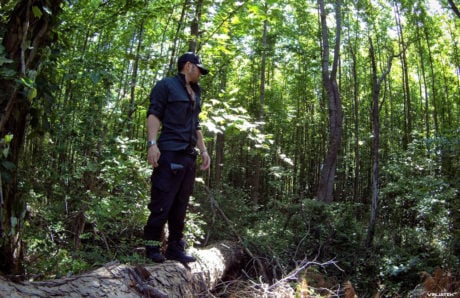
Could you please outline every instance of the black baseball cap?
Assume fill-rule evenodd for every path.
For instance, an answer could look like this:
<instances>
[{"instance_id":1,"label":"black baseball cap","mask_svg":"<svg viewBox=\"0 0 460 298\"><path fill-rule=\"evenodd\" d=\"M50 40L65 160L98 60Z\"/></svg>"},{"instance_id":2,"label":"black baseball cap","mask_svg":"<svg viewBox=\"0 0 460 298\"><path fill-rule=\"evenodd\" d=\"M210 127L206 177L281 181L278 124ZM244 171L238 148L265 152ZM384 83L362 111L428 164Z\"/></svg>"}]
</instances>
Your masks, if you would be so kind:
<instances>
[{"instance_id":1,"label":"black baseball cap","mask_svg":"<svg viewBox=\"0 0 460 298\"><path fill-rule=\"evenodd\" d=\"M205 75L209 73L209 70L203 66L203 65L199 56L192 52L188 52L179 57L178 62L178 67L179 71L182 69L186 62L190 62L194 64L200 69L200 73L203 75Z\"/></svg>"}]
</instances>

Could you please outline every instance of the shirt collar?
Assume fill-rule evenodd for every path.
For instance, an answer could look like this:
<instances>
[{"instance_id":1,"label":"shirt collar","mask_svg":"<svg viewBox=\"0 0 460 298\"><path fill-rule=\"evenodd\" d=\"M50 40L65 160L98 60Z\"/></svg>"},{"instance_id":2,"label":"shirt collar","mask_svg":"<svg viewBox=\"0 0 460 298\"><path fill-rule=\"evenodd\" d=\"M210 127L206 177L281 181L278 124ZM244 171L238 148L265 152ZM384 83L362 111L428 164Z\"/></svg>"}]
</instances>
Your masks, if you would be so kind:
<instances>
[{"instance_id":1,"label":"shirt collar","mask_svg":"<svg viewBox=\"0 0 460 298\"><path fill-rule=\"evenodd\" d=\"M184 87L186 83L185 77L185 74L179 72L177 75L177 76L180 80L183 85ZM200 88L198 84L196 83L190 83L191 86L194 91L196 91L200 90Z\"/></svg>"}]
</instances>

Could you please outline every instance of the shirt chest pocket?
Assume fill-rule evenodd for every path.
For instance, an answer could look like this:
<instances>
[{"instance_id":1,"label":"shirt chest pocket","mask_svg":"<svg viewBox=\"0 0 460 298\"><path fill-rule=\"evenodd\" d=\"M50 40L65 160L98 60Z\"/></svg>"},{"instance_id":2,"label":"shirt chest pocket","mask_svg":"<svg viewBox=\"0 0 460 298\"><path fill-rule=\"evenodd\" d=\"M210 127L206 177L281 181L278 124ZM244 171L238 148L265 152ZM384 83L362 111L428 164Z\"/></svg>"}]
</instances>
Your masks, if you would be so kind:
<instances>
[{"instance_id":1,"label":"shirt chest pocket","mask_svg":"<svg viewBox=\"0 0 460 298\"><path fill-rule=\"evenodd\" d=\"M167 108L167 113L164 115L167 115L167 119L164 120L167 121L173 124L180 124L184 125L191 110L191 104L188 98L180 98L178 99L173 99L168 101Z\"/></svg>"}]
</instances>

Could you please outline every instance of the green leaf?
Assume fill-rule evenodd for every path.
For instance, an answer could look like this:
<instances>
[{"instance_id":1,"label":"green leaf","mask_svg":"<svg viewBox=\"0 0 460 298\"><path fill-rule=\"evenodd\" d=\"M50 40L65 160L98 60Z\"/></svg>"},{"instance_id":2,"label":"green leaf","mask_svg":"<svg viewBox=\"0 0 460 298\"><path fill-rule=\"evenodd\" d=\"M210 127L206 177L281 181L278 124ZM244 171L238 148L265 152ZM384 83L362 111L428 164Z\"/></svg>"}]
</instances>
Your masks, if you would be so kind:
<instances>
[{"instance_id":1,"label":"green leaf","mask_svg":"<svg viewBox=\"0 0 460 298\"><path fill-rule=\"evenodd\" d=\"M22 77L24 78L20 78L20 83L21 83L25 86L29 88L33 88L34 86L34 80L31 80L33 79Z\"/></svg>"},{"instance_id":2,"label":"green leaf","mask_svg":"<svg viewBox=\"0 0 460 298\"><path fill-rule=\"evenodd\" d=\"M91 73L90 76L91 79L94 84L97 84L100 80L101 76L100 73Z\"/></svg>"},{"instance_id":3,"label":"green leaf","mask_svg":"<svg viewBox=\"0 0 460 298\"><path fill-rule=\"evenodd\" d=\"M5 78L11 78L15 77L16 73L17 72L11 69L3 68L2 68L0 70L0 77Z\"/></svg>"},{"instance_id":4,"label":"green leaf","mask_svg":"<svg viewBox=\"0 0 460 298\"><path fill-rule=\"evenodd\" d=\"M2 65L6 63L11 63L14 61L3 56L0 56L0 65Z\"/></svg>"},{"instance_id":5,"label":"green leaf","mask_svg":"<svg viewBox=\"0 0 460 298\"><path fill-rule=\"evenodd\" d=\"M37 95L37 89L35 88L31 88L28 93L28 99L30 100L34 99Z\"/></svg>"},{"instance_id":6,"label":"green leaf","mask_svg":"<svg viewBox=\"0 0 460 298\"><path fill-rule=\"evenodd\" d=\"M12 140L14 136L13 134L8 134L4 136L4 139L5 143L10 143Z\"/></svg>"},{"instance_id":7,"label":"green leaf","mask_svg":"<svg viewBox=\"0 0 460 298\"><path fill-rule=\"evenodd\" d=\"M15 164L9 161L4 160L4 161L1 162L1 165L6 169L11 171L11 170L15 169L16 165L15 167Z\"/></svg>"},{"instance_id":8,"label":"green leaf","mask_svg":"<svg viewBox=\"0 0 460 298\"><path fill-rule=\"evenodd\" d=\"M12 228L14 228L18 223L18 219L16 217L12 216L10 219L10 223Z\"/></svg>"},{"instance_id":9,"label":"green leaf","mask_svg":"<svg viewBox=\"0 0 460 298\"><path fill-rule=\"evenodd\" d=\"M4 148L2 151L2 155L5 159L8 155L9 153L9 148Z\"/></svg>"},{"instance_id":10,"label":"green leaf","mask_svg":"<svg viewBox=\"0 0 460 298\"><path fill-rule=\"evenodd\" d=\"M43 14L42 13L42 12L38 6L33 6L32 9L32 11L35 17L40 18L41 18Z\"/></svg>"}]
</instances>

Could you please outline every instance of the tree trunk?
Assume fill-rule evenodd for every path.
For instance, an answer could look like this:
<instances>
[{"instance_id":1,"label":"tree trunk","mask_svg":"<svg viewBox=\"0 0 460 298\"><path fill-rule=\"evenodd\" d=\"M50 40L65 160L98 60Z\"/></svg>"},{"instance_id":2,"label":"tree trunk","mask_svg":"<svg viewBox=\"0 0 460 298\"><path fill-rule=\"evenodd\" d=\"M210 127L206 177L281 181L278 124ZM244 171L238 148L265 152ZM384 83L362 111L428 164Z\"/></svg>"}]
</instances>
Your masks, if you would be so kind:
<instances>
[{"instance_id":1,"label":"tree trunk","mask_svg":"<svg viewBox=\"0 0 460 298\"><path fill-rule=\"evenodd\" d=\"M262 45L260 78L259 111L258 119L260 123L259 127L261 132L263 132L264 111L265 102L266 76L266 65L268 45L267 43L268 21L264 19L263 26ZM254 205L258 204L260 200L261 187L260 179L261 181L261 163L262 163L260 154L256 151L252 161L253 167L253 171L251 171L252 178L251 187L251 197Z\"/></svg>"},{"instance_id":2,"label":"tree trunk","mask_svg":"<svg viewBox=\"0 0 460 298\"><path fill-rule=\"evenodd\" d=\"M391 69L392 63L392 55L388 60L387 67L383 74L378 79L377 74L377 66L373 44L371 38L369 38L370 44L370 50L369 52L371 60L372 70L372 113L373 135L372 160L372 197L370 219L366 241L366 247L368 248L372 247L378 210L379 180L379 150L380 138L379 95L382 84Z\"/></svg>"},{"instance_id":3,"label":"tree trunk","mask_svg":"<svg viewBox=\"0 0 460 298\"><path fill-rule=\"evenodd\" d=\"M52 31L61 9L62 0L51 1L44 6L43 1L33 0L23 0L18 2L5 29L5 34L3 42L8 58L12 60L11 64L16 75L10 78L0 77L0 84L2 91L0 95L0 139L9 134L13 135L13 139L10 145L10 153L7 160L16 166L9 174L10 178L2 184L4 216L2 224L5 234L0 244L0 271L11 274L21 274L22 266L21 229L25 212L25 205L18 191L18 181L17 172L20 154L23 144L27 125L26 123L30 108L30 101L33 97L36 90L33 86L35 77L33 73L38 70L39 64L43 50L51 43ZM16 83L21 81L26 83Z\"/></svg>"},{"instance_id":4,"label":"tree trunk","mask_svg":"<svg viewBox=\"0 0 460 298\"><path fill-rule=\"evenodd\" d=\"M187 11L189 5L190 0L184 0L179 21L177 23L177 27L173 41L170 51L171 52L170 56L170 60L168 70L168 74L171 75L175 73L177 71L175 65L176 54L178 50L178 45L180 38L181 31L183 28L183 24L185 24L186 11ZM172 18L173 12L172 10L171 14L171 18Z\"/></svg>"},{"instance_id":5,"label":"tree trunk","mask_svg":"<svg viewBox=\"0 0 460 298\"><path fill-rule=\"evenodd\" d=\"M202 46L198 44L200 36L200 29L199 31L201 20L203 1L201 0L196 0L195 4L195 8L194 17L191 22L190 33L189 49L187 49L191 52L199 52L200 46Z\"/></svg>"},{"instance_id":6,"label":"tree trunk","mask_svg":"<svg viewBox=\"0 0 460 298\"><path fill-rule=\"evenodd\" d=\"M421 80L419 80L419 92L425 99L424 107L421 106L419 110L424 111L425 125L425 137L429 140L431 132L430 125L430 120L429 113L430 115L429 106L429 97L430 97L428 89L426 74L425 61L425 57L421 41L422 41L422 36L421 38L420 32L422 25L418 25L416 29L417 43L417 47L418 53L420 60L420 68L421 74L419 74ZM427 46L429 49L428 41L427 39Z\"/></svg>"},{"instance_id":7,"label":"tree trunk","mask_svg":"<svg viewBox=\"0 0 460 298\"><path fill-rule=\"evenodd\" d=\"M224 152L225 140L225 136L224 132L220 133L217 133L216 138L216 143L215 147L216 149L214 165L215 169L214 182L218 189L221 189L222 183L222 172L224 161Z\"/></svg>"},{"instance_id":8,"label":"tree trunk","mask_svg":"<svg viewBox=\"0 0 460 298\"><path fill-rule=\"evenodd\" d=\"M85 274L49 281L14 283L0 276L0 297L140 297L211 297L209 292L217 286L219 282L241 266L240 261L243 255L243 250L236 242L223 242L200 250L191 251L199 261L189 264L191 268L186 268L183 264L173 261L167 261L161 264L135 265L127 265L116 262L110 263L96 270Z\"/></svg>"},{"instance_id":9,"label":"tree trunk","mask_svg":"<svg viewBox=\"0 0 460 298\"><path fill-rule=\"evenodd\" d=\"M436 84L436 80L435 67L433 61L433 57L431 49L431 43L432 39L430 36L428 29L425 26L423 29L425 35L425 39L428 53L430 69L431 79L431 83L432 101L431 99L433 110L433 119L434 131L434 135L439 135L440 130L438 122L438 92ZM427 111L428 113L428 103L429 99L427 94L426 99ZM427 134L427 138L429 137Z\"/></svg>"},{"instance_id":10,"label":"tree trunk","mask_svg":"<svg viewBox=\"0 0 460 298\"><path fill-rule=\"evenodd\" d=\"M353 182L353 202L358 202L360 195L359 188L360 168L361 160L360 162L359 140L359 98L358 100L359 93L359 86L357 68L357 59L356 55L357 49L356 42L353 49L351 47L352 57L352 62L353 84L353 105L354 127L354 156L355 162Z\"/></svg>"},{"instance_id":11,"label":"tree trunk","mask_svg":"<svg viewBox=\"0 0 460 298\"><path fill-rule=\"evenodd\" d=\"M452 10L457 16L459 19L460 17L460 11L453 1L454 0L448 0L448 2Z\"/></svg>"},{"instance_id":12,"label":"tree trunk","mask_svg":"<svg viewBox=\"0 0 460 298\"><path fill-rule=\"evenodd\" d=\"M127 118L127 128L126 133L128 138L133 138L134 132L132 131L133 127L133 116L136 111L137 107L136 102L136 91L137 81L139 69L139 61L141 58L141 53L144 34L144 23L143 20L139 26L139 31L134 34L133 40L137 39L138 41L135 58L133 66L130 88L130 100Z\"/></svg>"},{"instance_id":13,"label":"tree trunk","mask_svg":"<svg viewBox=\"0 0 460 298\"><path fill-rule=\"evenodd\" d=\"M326 20L325 4L323 0L318 0L320 8L323 50L322 57L322 75L324 87L328 97L329 119L329 143L328 149L321 172L321 174L318 188L317 199L329 203L333 201L333 194L338 152L341 146L342 136L342 123L343 115L341 99L336 78L340 49L341 19L341 1L336 2L336 33L335 40L334 59L331 72L329 69L329 51L328 30Z\"/></svg>"},{"instance_id":14,"label":"tree trunk","mask_svg":"<svg viewBox=\"0 0 460 298\"><path fill-rule=\"evenodd\" d=\"M399 8L397 3L395 1L395 7L396 21L398 29L398 35L400 43L401 53L401 62L403 70L402 78L403 84L404 94L404 113L405 115L403 120L404 122L404 128L403 147L406 151L408 144L412 142L412 112L411 95L409 81L409 74L407 58L407 45L405 41Z\"/></svg>"}]
</instances>

